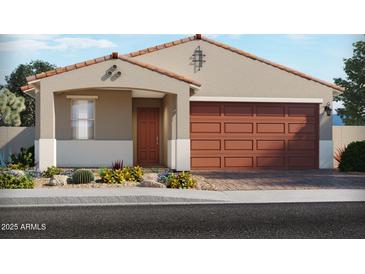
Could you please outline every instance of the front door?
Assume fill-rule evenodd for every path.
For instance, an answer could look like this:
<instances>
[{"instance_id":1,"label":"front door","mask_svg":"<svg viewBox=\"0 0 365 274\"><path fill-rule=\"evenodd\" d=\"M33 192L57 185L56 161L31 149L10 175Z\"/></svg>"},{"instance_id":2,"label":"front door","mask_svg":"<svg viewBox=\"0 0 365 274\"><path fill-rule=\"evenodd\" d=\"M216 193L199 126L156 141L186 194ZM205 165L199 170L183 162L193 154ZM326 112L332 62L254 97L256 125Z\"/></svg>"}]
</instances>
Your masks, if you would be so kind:
<instances>
[{"instance_id":1,"label":"front door","mask_svg":"<svg viewBox=\"0 0 365 274\"><path fill-rule=\"evenodd\" d=\"M138 108L137 113L137 156L138 164L143 165L159 165L159 108Z\"/></svg>"}]
</instances>

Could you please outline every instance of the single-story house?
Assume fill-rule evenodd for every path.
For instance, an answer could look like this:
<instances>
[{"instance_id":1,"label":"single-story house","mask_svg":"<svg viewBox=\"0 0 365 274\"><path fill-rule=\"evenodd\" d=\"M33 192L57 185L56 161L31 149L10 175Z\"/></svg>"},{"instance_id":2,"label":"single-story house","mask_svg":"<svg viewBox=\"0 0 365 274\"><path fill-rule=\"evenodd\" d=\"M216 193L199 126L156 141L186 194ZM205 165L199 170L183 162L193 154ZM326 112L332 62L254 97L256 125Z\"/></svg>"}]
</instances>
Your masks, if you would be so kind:
<instances>
[{"instance_id":1,"label":"single-story house","mask_svg":"<svg viewBox=\"0 0 365 274\"><path fill-rule=\"evenodd\" d=\"M342 91L340 87L197 34L190 37L127 54L116 53L31 76L27 78L28 84L21 89L36 100L36 126L35 141L36 161L41 171L51 165L62 167L97 167L110 166L114 160L123 160L125 165L163 166L178 170L285 169L313 169L333 167L331 111L333 96Z\"/></svg>"}]
</instances>

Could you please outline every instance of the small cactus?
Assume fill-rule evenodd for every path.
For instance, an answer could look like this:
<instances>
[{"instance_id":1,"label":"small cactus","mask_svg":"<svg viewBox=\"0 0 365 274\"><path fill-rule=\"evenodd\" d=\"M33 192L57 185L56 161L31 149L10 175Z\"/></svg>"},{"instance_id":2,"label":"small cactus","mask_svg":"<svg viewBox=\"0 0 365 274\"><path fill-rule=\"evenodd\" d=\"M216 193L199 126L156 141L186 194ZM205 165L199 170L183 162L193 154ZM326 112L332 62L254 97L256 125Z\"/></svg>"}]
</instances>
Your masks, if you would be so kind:
<instances>
[{"instance_id":1,"label":"small cactus","mask_svg":"<svg viewBox=\"0 0 365 274\"><path fill-rule=\"evenodd\" d=\"M92 172L92 171L85 169L79 169L74 172L72 179L73 183L78 184L90 183L91 182L95 180L94 175Z\"/></svg>"}]
</instances>

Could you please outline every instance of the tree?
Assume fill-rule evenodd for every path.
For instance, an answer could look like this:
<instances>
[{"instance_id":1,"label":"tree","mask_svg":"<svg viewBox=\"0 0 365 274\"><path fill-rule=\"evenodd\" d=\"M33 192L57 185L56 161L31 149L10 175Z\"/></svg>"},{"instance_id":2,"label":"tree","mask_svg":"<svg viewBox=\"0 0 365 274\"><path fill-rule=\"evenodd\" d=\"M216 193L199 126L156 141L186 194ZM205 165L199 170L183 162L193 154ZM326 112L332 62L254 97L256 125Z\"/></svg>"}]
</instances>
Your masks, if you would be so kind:
<instances>
[{"instance_id":1,"label":"tree","mask_svg":"<svg viewBox=\"0 0 365 274\"><path fill-rule=\"evenodd\" d=\"M353 56L348 59L344 59L345 66L344 70L347 76L346 79L338 78L334 79L335 83L345 89L344 92L334 98L335 101L343 101L344 107L337 110L337 112L346 125L365 125L365 38L364 41L359 41L353 44Z\"/></svg>"},{"instance_id":2,"label":"tree","mask_svg":"<svg viewBox=\"0 0 365 274\"><path fill-rule=\"evenodd\" d=\"M21 122L20 113L25 110L25 101L24 97L17 96L6 88L4 88L0 90L0 123L1 125L10 126L20 126Z\"/></svg>"},{"instance_id":3,"label":"tree","mask_svg":"<svg viewBox=\"0 0 365 274\"><path fill-rule=\"evenodd\" d=\"M6 87L15 93L15 95L23 97L25 100L25 105L26 109L21 114L21 126L35 126L35 104L34 99L24 93L19 88L27 84L26 77L32 75L54 69L56 66L47 62L40 60L36 60L29 63L19 65L10 75L5 77L6 83L7 83Z\"/></svg>"}]
</instances>

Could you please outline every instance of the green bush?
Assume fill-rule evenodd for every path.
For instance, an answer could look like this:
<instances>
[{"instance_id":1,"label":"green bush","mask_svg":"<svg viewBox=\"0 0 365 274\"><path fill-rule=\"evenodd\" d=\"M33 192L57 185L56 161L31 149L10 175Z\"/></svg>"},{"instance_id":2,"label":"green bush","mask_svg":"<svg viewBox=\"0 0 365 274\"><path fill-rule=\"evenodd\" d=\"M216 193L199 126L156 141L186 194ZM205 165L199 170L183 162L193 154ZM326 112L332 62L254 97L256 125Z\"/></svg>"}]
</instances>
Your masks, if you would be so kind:
<instances>
[{"instance_id":1,"label":"green bush","mask_svg":"<svg viewBox=\"0 0 365 274\"><path fill-rule=\"evenodd\" d=\"M134 166L136 167L124 167L123 170L126 181L130 181L141 182L143 179L143 173L144 175L142 168L138 166Z\"/></svg>"},{"instance_id":2,"label":"green bush","mask_svg":"<svg viewBox=\"0 0 365 274\"><path fill-rule=\"evenodd\" d=\"M0 189L30 189L34 187L34 180L32 177L28 176L16 176L11 174L3 173L1 174L0 175Z\"/></svg>"},{"instance_id":3,"label":"green bush","mask_svg":"<svg viewBox=\"0 0 365 274\"><path fill-rule=\"evenodd\" d=\"M353 142L349 144L341 155L339 166L338 166L340 171L345 172L357 171L360 172L365 172L365 141L356 141L358 142Z\"/></svg>"},{"instance_id":4,"label":"green bush","mask_svg":"<svg viewBox=\"0 0 365 274\"><path fill-rule=\"evenodd\" d=\"M20 164L8 164L7 167L8 169L15 170L25 170L27 169L24 165Z\"/></svg>"},{"instance_id":5,"label":"green bush","mask_svg":"<svg viewBox=\"0 0 365 274\"><path fill-rule=\"evenodd\" d=\"M74 172L72 178L72 182L76 184L90 183L91 182L95 180L94 175L92 171L85 169L79 169Z\"/></svg>"},{"instance_id":6,"label":"green bush","mask_svg":"<svg viewBox=\"0 0 365 274\"><path fill-rule=\"evenodd\" d=\"M141 167L137 166L135 167L125 167L122 169L103 169L99 170L99 173L101 177L101 181L104 183L113 184L121 184L127 181L130 181L139 182L143 180L143 171Z\"/></svg>"},{"instance_id":7,"label":"green bush","mask_svg":"<svg viewBox=\"0 0 365 274\"><path fill-rule=\"evenodd\" d=\"M164 176L163 175L160 179L166 184L167 188L187 189L192 188L196 185L196 180L194 180L189 172L179 172L177 173L169 173Z\"/></svg>"},{"instance_id":8,"label":"green bush","mask_svg":"<svg viewBox=\"0 0 365 274\"><path fill-rule=\"evenodd\" d=\"M52 176L61 174L62 171L63 170L54 166L50 166L52 167L48 167L47 170L43 171L42 173L42 177L51 178Z\"/></svg>"},{"instance_id":9,"label":"green bush","mask_svg":"<svg viewBox=\"0 0 365 274\"><path fill-rule=\"evenodd\" d=\"M126 181L122 170L105 169L101 175L101 180L103 183L112 184L121 184L125 182Z\"/></svg>"},{"instance_id":10,"label":"green bush","mask_svg":"<svg viewBox=\"0 0 365 274\"><path fill-rule=\"evenodd\" d=\"M17 154L12 154L10 157L10 162L8 166L9 168L14 169L19 169L24 170L34 166L34 146L32 146L28 148L27 149L22 147L19 153Z\"/></svg>"},{"instance_id":11,"label":"green bush","mask_svg":"<svg viewBox=\"0 0 365 274\"><path fill-rule=\"evenodd\" d=\"M104 168L99 168L98 173L100 177L103 177L108 169L109 168L102 167Z\"/></svg>"}]
</instances>

